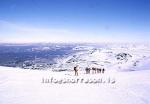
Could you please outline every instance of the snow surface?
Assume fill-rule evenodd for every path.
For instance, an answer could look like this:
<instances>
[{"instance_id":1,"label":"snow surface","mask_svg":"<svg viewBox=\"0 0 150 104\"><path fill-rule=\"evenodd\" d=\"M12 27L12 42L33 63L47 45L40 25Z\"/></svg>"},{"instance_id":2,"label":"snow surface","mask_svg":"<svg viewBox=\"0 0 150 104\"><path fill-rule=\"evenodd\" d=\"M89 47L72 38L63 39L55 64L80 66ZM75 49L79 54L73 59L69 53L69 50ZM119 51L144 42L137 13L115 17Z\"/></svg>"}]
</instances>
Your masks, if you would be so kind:
<instances>
[{"instance_id":1,"label":"snow surface","mask_svg":"<svg viewBox=\"0 0 150 104\"><path fill-rule=\"evenodd\" d=\"M73 50L84 50L77 53L68 56L61 59L55 59L58 63L54 65L53 70L62 69L68 69L68 71L55 72L51 70L33 70L14 68L0 67L0 104L150 104L150 60L150 45L140 44L135 45L131 44L120 45L116 44L118 45L114 45L96 48L94 47L77 47ZM57 80L64 79L97 79L101 78L106 82L100 83L65 83L61 84L57 83L42 83L43 79L52 79L50 78L59 79ZM105 74L85 74L84 68L88 66L89 67L95 66L96 67L103 67L107 70ZM78 64L80 68L79 76L74 76L74 72L72 71L73 67ZM108 78L110 78L112 82L108 84Z\"/></svg>"},{"instance_id":2,"label":"snow surface","mask_svg":"<svg viewBox=\"0 0 150 104\"><path fill-rule=\"evenodd\" d=\"M74 76L74 74L72 71L56 72L49 71L27 70L18 69L14 68L0 67L0 104L150 104L150 92L149 94L150 88L150 70L131 71L125 72L112 71L108 71L104 74L92 74L88 75L84 72L80 70L79 76ZM85 78L105 78L109 77L114 79L116 83L95 83L97 84L91 83L93 84L87 83L89 84L83 83L70 83L64 84L46 83L42 83L42 78L52 78L50 77L59 78L68 78L72 79L81 78L87 79Z\"/></svg>"},{"instance_id":3,"label":"snow surface","mask_svg":"<svg viewBox=\"0 0 150 104\"><path fill-rule=\"evenodd\" d=\"M66 57L59 59L55 59L57 64L55 66L54 64L53 70L62 70L60 69L72 70L75 65L79 65L80 68L84 70L86 66L87 67L93 67L103 68L103 67L108 70L127 71L136 70L140 70L144 68L145 71L148 66L149 69L150 65L150 45L148 44L127 44L121 45L116 44L113 44L109 45L97 48L97 47L86 46L76 47L76 49L80 49L84 50L70 55L67 57Z\"/></svg>"}]
</instances>

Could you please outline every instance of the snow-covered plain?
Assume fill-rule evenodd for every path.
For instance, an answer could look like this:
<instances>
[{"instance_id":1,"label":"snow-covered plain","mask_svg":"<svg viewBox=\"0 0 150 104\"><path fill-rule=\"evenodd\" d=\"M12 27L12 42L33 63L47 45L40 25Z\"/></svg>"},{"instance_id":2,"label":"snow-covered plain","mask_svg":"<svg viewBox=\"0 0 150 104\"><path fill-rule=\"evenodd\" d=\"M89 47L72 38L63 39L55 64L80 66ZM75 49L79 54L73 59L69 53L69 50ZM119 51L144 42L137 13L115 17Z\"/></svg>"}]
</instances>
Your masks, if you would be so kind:
<instances>
[{"instance_id":1,"label":"snow-covered plain","mask_svg":"<svg viewBox=\"0 0 150 104\"><path fill-rule=\"evenodd\" d=\"M149 104L150 102L150 92L149 94L150 88L150 70L133 71L125 72L115 72L109 71L104 74L105 75L99 74L95 74L87 75L83 73L85 72L81 72L78 77L74 76L74 72L53 72L49 71L27 70L23 70L10 68L0 67L0 104L54 104L108 104ZM114 81L115 79L115 83L77 83L58 84L52 83L42 83L42 79L45 78L52 78L50 77L59 78L68 78L72 79L79 78L104 78L108 77L113 78Z\"/></svg>"},{"instance_id":2,"label":"snow-covered plain","mask_svg":"<svg viewBox=\"0 0 150 104\"><path fill-rule=\"evenodd\" d=\"M104 49L93 49L90 47L89 51L85 51L75 54L74 56L70 56L62 60L58 60L61 62L61 68L66 67L73 67L73 65L78 64L85 67L89 64L90 67L93 63L96 67L105 67L107 71L103 74L85 74L84 70L79 70L79 76L74 76L74 72L70 71L54 72L50 70L42 71L44 70L25 70L17 68L0 67L0 104L150 104L150 62L150 50L149 46L138 46L139 47L131 46L118 48L108 47ZM105 79L106 83L65 83L61 84L57 83L43 83L43 79L52 79L50 78L59 79L86 79L98 79L100 78ZM111 79L113 83L107 83L107 78ZM74 48L77 49L82 49L80 48Z\"/></svg>"}]
</instances>

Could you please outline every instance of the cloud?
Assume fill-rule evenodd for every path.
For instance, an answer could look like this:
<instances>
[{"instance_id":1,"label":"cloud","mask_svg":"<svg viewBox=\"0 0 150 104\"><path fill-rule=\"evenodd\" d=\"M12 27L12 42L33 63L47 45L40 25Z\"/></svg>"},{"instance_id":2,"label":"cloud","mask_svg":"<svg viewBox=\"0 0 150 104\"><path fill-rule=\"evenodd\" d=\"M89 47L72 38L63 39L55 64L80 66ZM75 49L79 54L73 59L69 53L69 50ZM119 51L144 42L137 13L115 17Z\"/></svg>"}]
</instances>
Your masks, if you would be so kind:
<instances>
[{"instance_id":1,"label":"cloud","mask_svg":"<svg viewBox=\"0 0 150 104\"><path fill-rule=\"evenodd\" d=\"M26 26L18 24L12 23L5 21L0 20L0 28L1 26L0 31L1 31L0 34L1 41L4 40L2 41L11 42L58 42L69 41L74 38L75 34L72 32L66 29L62 29L46 28L42 28L30 26Z\"/></svg>"},{"instance_id":2,"label":"cloud","mask_svg":"<svg viewBox=\"0 0 150 104\"><path fill-rule=\"evenodd\" d=\"M27 42L99 42L106 39L103 38L98 36L93 34L95 33L89 32L89 30L85 31L75 31L62 28L40 28L35 26L23 25L9 22L0 20L0 34L1 42L24 42L22 43Z\"/></svg>"},{"instance_id":3,"label":"cloud","mask_svg":"<svg viewBox=\"0 0 150 104\"><path fill-rule=\"evenodd\" d=\"M148 33L144 32L140 33L142 32L122 31L108 31L98 30L94 31L89 29L85 30L80 29L77 31L68 29L64 28L53 28L45 27L47 28L32 26L31 24L27 25L16 23L9 22L1 20L0 21L0 42L16 42L14 43L21 42L60 42L89 42L93 43L108 42L131 42L142 41L146 41L146 39L143 37L145 36L140 34L144 33L142 34L150 34ZM147 36L147 40L149 39L148 35Z\"/></svg>"}]
</instances>

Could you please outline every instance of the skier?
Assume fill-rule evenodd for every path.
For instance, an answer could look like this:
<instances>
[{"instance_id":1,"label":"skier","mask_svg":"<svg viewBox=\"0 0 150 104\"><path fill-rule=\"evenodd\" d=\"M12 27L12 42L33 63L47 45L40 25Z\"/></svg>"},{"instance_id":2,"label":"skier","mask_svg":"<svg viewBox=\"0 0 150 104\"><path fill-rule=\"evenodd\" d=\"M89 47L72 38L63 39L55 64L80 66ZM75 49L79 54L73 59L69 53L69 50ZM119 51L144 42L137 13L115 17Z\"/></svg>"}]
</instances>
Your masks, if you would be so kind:
<instances>
[{"instance_id":1,"label":"skier","mask_svg":"<svg viewBox=\"0 0 150 104\"><path fill-rule=\"evenodd\" d=\"M90 68L88 67L85 68L86 74L90 74Z\"/></svg>"},{"instance_id":2,"label":"skier","mask_svg":"<svg viewBox=\"0 0 150 104\"><path fill-rule=\"evenodd\" d=\"M97 73L101 73L101 68L97 68Z\"/></svg>"},{"instance_id":3,"label":"skier","mask_svg":"<svg viewBox=\"0 0 150 104\"><path fill-rule=\"evenodd\" d=\"M106 72L105 71L104 67L102 70L102 73Z\"/></svg>"},{"instance_id":4,"label":"skier","mask_svg":"<svg viewBox=\"0 0 150 104\"><path fill-rule=\"evenodd\" d=\"M97 68L93 67L92 66L93 74L96 74L96 69Z\"/></svg>"},{"instance_id":5,"label":"skier","mask_svg":"<svg viewBox=\"0 0 150 104\"><path fill-rule=\"evenodd\" d=\"M75 76L78 76L78 65L74 67Z\"/></svg>"}]
</instances>

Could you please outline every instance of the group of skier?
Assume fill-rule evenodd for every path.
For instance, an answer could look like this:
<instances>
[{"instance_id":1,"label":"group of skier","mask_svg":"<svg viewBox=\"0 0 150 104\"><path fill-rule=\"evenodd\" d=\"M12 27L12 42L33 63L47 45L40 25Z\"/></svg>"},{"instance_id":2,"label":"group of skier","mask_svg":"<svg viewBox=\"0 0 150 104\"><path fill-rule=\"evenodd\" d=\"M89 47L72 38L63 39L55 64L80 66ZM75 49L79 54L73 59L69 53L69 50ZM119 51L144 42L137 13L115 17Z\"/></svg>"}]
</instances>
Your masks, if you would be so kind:
<instances>
[{"instance_id":1,"label":"group of skier","mask_svg":"<svg viewBox=\"0 0 150 104\"><path fill-rule=\"evenodd\" d=\"M86 67L85 70L86 74L90 74L92 70L92 74L100 73L104 73L105 71L105 69L103 68L98 68L94 67L90 68L91 67ZM79 65L76 65L74 68L75 76L78 76L79 75L78 71L79 73Z\"/></svg>"}]
</instances>

